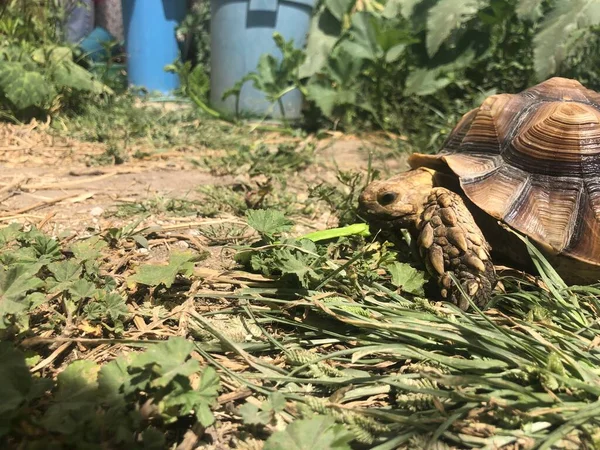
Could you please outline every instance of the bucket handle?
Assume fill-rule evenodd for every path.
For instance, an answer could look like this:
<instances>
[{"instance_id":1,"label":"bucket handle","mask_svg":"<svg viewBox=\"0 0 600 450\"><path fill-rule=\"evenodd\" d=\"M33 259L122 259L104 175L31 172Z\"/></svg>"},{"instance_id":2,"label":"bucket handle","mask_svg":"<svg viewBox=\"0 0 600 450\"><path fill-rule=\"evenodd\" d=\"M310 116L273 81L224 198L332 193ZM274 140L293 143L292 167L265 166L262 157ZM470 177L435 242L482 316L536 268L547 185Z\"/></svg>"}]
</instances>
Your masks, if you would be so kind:
<instances>
[{"instance_id":1,"label":"bucket handle","mask_svg":"<svg viewBox=\"0 0 600 450\"><path fill-rule=\"evenodd\" d=\"M259 11L276 12L278 7L278 0L249 0L249 11Z\"/></svg>"}]
</instances>

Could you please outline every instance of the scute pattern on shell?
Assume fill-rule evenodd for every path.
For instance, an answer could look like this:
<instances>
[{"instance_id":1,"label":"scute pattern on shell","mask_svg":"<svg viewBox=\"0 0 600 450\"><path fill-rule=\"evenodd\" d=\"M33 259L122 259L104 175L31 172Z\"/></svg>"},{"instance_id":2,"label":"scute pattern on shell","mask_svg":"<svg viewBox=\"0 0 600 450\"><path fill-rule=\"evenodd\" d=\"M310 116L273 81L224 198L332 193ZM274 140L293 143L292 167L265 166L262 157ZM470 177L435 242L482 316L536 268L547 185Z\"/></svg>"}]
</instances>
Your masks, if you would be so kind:
<instances>
[{"instance_id":1,"label":"scute pattern on shell","mask_svg":"<svg viewBox=\"0 0 600 450\"><path fill-rule=\"evenodd\" d=\"M539 243L551 253L566 255L594 265L600 265L600 94L585 88L578 81L562 78L552 78L518 94L502 94L489 97L479 108L467 113L452 132L439 155L428 157L418 154L409 161L413 167L425 165L437 166L440 157L458 177L465 193L478 207Z\"/></svg>"}]
</instances>

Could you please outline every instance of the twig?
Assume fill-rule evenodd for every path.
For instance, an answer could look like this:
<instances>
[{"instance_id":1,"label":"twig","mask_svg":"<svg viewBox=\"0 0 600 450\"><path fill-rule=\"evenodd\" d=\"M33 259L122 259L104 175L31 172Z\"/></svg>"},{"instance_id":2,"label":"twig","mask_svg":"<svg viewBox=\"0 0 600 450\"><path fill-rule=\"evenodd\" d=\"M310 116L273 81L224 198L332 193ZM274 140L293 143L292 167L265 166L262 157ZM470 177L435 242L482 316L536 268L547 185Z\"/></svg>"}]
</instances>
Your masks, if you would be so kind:
<instances>
[{"instance_id":1,"label":"twig","mask_svg":"<svg viewBox=\"0 0 600 450\"><path fill-rule=\"evenodd\" d=\"M70 198L78 196L80 194L70 194L70 195L49 200L37 203L33 205L15 211L11 211L10 214L11 216L18 215L37 209L53 205L61 202ZM0 216L0 220L5 220L10 216Z\"/></svg>"},{"instance_id":2,"label":"twig","mask_svg":"<svg viewBox=\"0 0 600 450\"><path fill-rule=\"evenodd\" d=\"M38 364L31 369L31 372L35 372L47 366L53 362L59 355L72 345L72 342L65 342L60 346L46 358L38 363Z\"/></svg>"}]
</instances>

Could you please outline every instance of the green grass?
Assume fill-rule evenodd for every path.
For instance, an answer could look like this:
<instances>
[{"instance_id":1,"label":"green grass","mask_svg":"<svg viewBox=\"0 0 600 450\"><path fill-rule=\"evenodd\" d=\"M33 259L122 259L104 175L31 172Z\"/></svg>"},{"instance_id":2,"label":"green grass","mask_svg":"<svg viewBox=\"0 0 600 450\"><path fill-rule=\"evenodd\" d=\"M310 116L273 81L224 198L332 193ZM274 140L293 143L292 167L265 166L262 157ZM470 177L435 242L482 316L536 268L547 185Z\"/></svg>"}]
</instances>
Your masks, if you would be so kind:
<instances>
[{"instance_id":1,"label":"green grass","mask_svg":"<svg viewBox=\"0 0 600 450\"><path fill-rule=\"evenodd\" d=\"M496 294L488 311L462 312L451 305L431 303L423 297L426 279L408 265L395 262L396 253L357 235L317 243L285 237L290 224L279 212L259 211L248 215L248 222L262 236L254 246L238 248L238 262L269 277L264 279L241 271L209 278L221 288L196 288L208 275L204 269L194 269L202 253L172 253L168 265L145 263L133 254L117 274L105 275L131 239L141 244L161 239L161 230L126 230L85 240L53 239L35 230L24 232L13 226L2 230L0 289L5 299L2 309L3 360L10 361L11 371L0 370L0 376L10 395L1 412L4 437L11 446L71 448L127 445L142 449L158 435L165 448L181 441L186 430L192 430L205 445L228 422L231 428L225 442L266 441L266 449L291 445L292 439L321 448L415 448L455 446L462 448L493 448L511 444L546 449L567 445L595 447L600 437L600 357L597 351L600 287L567 287L533 248L532 256L542 271L545 289L532 278L502 277L506 292ZM46 362L54 346L77 342L81 351L78 362L56 359ZM141 317L148 324L161 320L154 332L139 336L136 324ZM119 434L107 433L115 418L119 418ZM301 431L306 427L322 429L320 436ZM125 349L130 356L106 365ZM26 367L34 368L34 378L28 379ZM18 368L21 378L15 379L10 372Z\"/></svg>"}]
</instances>

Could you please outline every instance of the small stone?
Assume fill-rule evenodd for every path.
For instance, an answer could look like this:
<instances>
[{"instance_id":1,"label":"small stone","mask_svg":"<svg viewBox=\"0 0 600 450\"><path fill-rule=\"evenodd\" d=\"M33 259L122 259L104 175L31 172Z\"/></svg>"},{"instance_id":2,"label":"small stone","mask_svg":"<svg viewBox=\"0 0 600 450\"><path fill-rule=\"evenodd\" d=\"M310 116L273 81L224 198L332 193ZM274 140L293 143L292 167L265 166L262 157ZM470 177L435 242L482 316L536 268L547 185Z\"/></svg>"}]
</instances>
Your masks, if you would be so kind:
<instances>
[{"instance_id":1,"label":"small stone","mask_svg":"<svg viewBox=\"0 0 600 450\"><path fill-rule=\"evenodd\" d=\"M182 249L187 249L190 247L188 242L181 240L182 241L177 241L174 245Z\"/></svg>"},{"instance_id":2,"label":"small stone","mask_svg":"<svg viewBox=\"0 0 600 450\"><path fill-rule=\"evenodd\" d=\"M93 208L90 211L90 215L94 217L96 217L101 216L104 212L104 208L98 206Z\"/></svg>"}]
</instances>

